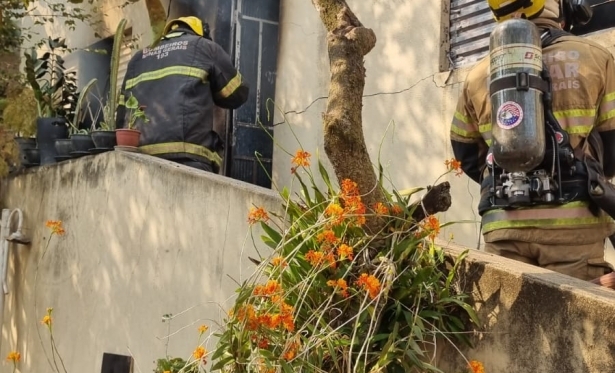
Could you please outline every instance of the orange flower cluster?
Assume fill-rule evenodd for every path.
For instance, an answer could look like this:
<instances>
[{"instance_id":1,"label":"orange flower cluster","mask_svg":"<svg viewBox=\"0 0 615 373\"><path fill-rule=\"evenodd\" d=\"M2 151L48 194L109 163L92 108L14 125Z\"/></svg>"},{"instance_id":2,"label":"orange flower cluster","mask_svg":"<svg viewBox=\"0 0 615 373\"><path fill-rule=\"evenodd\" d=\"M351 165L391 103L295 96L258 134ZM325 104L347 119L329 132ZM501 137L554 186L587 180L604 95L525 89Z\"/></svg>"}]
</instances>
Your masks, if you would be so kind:
<instances>
[{"instance_id":1,"label":"orange flower cluster","mask_svg":"<svg viewBox=\"0 0 615 373\"><path fill-rule=\"evenodd\" d=\"M366 207L362 202L357 183L349 179L344 179L341 184L341 188L340 197L344 203L344 213L348 215L355 215L355 223L360 226L365 224L366 219L364 215L366 212Z\"/></svg>"},{"instance_id":2,"label":"orange flower cluster","mask_svg":"<svg viewBox=\"0 0 615 373\"><path fill-rule=\"evenodd\" d=\"M295 341L291 341L286 349L286 350L282 356L282 358L288 361L292 360L296 355L300 346L298 342Z\"/></svg>"},{"instance_id":3,"label":"orange flower cluster","mask_svg":"<svg viewBox=\"0 0 615 373\"><path fill-rule=\"evenodd\" d=\"M53 234L60 235L64 235L65 231L63 227L63 223L62 221L48 220L45 225L49 228L50 228L53 236Z\"/></svg>"},{"instance_id":4,"label":"orange flower cluster","mask_svg":"<svg viewBox=\"0 0 615 373\"><path fill-rule=\"evenodd\" d=\"M277 256L271 260L271 264L275 267L280 267L282 268L287 267L288 264L287 263L283 257L279 256Z\"/></svg>"},{"instance_id":5,"label":"orange flower cluster","mask_svg":"<svg viewBox=\"0 0 615 373\"><path fill-rule=\"evenodd\" d=\"M200 335L204 334L208 329L209 328L205 325L200 325L198 329Z\"/></svg>"},{"instance_id":6,"label":"orange flower cluster","mask_svg":"<svg viewBox=\"0 0 615 373\"><path fill-rule=\"evenodd\" d=\"M347 259L352 261L353 259L353 248L345 244L343 244L338 247L337 252L338 256L342 259L348 258Z\"/></svg>"},{"instance_id":7,"label":"orange flower cluster","mask_svg":"<svg viewBox=\"0 0 615 373\"><path fill-rule=\"evenodd\" d=\"M391 207L391 213L395 215L401 215L403 211L402 207L397 204L393 204Z\"/></svg>"},{"instance_id":8,"label":"orange flower cluster","mask_svg":"<svg viewBox=\"0 0 615 373\"><path fill-rule=\"evenodd\" d=\"M446 167L447 167L448 171L456 171L454 176L459 176L463 174L463 170L461 168L461 162L455 159L456 158L452 158L444 162Z\"/></svg>"},{"instance_id":9,"label":"orange flower cluster","mask_svg":"<svg viewBox=\"0 0 615 373\"><path fill-rule=\"evenodd\" d=\"M428 233L428 237L433 241L438 235L440 232L440 223L438 219L435 215L429 215L421 222L420 226L422 231ZM417 232L418 236L422 232Z\"/></svg>"},{"instance_id":10,"label":"orange flower cluster","mask_svg":"<svg viewBox=\"0 0 615 373\"><path fill-rule=\"evenodd\" d=\"M388 215L389 213L389 209L387 206L380 202L376 202L378 203L375 203L373 209L376 215Z\"/></svg>"},{"instance_id":11,"label":"orange flower cluster","mask_svg":"<svg viewBox=\"0 0 615 373\"><path fill-rule=\"evenodd\" d=\"M309 159L312 155L308 152L300 150L297 150L295 156L291 159L291 163L294 165L291 169L291 174L295 174L298 167L309 167L310 163Z\"/></svg>"},{"instance_id":12,"label":"orange flower cluster","mask_svg":"<svg viewBox=\"0 0 615 373\"><path fill-rule=\"evenodd\" d=\"M356 280L356 285L361 287L368 292L371 299L377 297L380 292L381 287L380 286L380 282L375 276L366 274L367 273L362 273L357 281Z\"/></svg>"},{"instance_id":13,"label":"orange flower cluster","mask_svg":"<svg viewBox=\"0 0 615 373\"><path fill-rule=\"evenodd\" d=\"M339 288L339 294L345 298L349 297L347 282L343 279L340 279L336 280L331 280L327 281L327 285L332 287L336 287Z\"/></svg>"},{"instance_id":14,"label":"orange flower cluster","mask_svg":"<svg viewBox=\"0 0 615 373\"><path fill-rule=\"evenodd\" d=\"M324 212L326 217L327 216L332 218L332 225L339 225L343 222L345 217L344 214L344 210L339 204L335 203L330 203L332 204L328 205Z\"/></svg>"},{"instance_id":15,"label":"orange flower cluster","mask_svg":"<svg viewBox=\"0 0 615 373\"><path fill-rule=\"evenodd\" d=\"M282 289L281 285L275 280L269 280L266 285L257 285L252 293L257 296L271 296L279 293L283 290Z\"/></svg>"},{"instance_id":16,"label":"orange flower cluster","mask_svg":"<svg viewBox=\"0 0 615 373\"><path fill-rule=\"evenodd\" d=\"M21 357L20 353L16 351L12 351L7 355L6 359L7 361L11 361L14 363L16 363L20 361Z\"/></svg>"},{"instance_id":17,"label":"orange flower cluster","mask_svg":"<svg viewBox=\"0 0 615 373\"><path fill-rule=\"evenodd\" d=\"M248 215L248 222L251 226L252 225L260 221L261 221L265 222L269 220L269 218L268 214L262 207L256 208L252 207Z\"/></svg>"},{"instance_id":18,"label":"orange flower cluster","mask_svg":"<svg viewBox=\"0 0 615 373\"><path fill-rule=\"evenodd\" d=\"M51 316L47 315L45 315L41 321L41 323L50 327L52 323L52 319Z\"/></svg>"},{"instance_id":19,"label":"orange flower cluster","mask_svg":"<svg viewBox=\"0 0 615 373\"><path fill-rule=\"evenodd\" d=\"M484 373L484 367L482 363L478 361L474 360L473 360L469 362L469 366L471 373Z\"/></svg>"}]
</instances>

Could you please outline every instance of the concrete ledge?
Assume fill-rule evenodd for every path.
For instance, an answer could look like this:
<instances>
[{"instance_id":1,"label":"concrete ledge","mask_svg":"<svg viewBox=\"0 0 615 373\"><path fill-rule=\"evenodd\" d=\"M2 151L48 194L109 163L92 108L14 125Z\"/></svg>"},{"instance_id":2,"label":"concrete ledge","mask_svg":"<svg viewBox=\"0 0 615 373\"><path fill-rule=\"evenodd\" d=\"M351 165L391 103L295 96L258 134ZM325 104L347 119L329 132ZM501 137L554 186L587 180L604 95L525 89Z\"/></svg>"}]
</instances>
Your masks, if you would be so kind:
<instances>
[{"instance_id":1,"label":"concrete ledge","mask_svg":"<svg viewBox=\"0 0 615 373\"><path fill-rule=\"evenodd\" d=\"M475 250L470 250L458 284L463 290L472 294L472 301L476 308L482 324L473 339L474 348L462 347L460 352L468 359L480 360L484 363L486 372L526 373L564 373L610 372L615 369L615 291L544 269ZM445 372L461 372L468 364L453 346L441 346L438 365ZM459 255L465 248L449 244L445 251L454 256Z\"/></svg>"}]
</instances>

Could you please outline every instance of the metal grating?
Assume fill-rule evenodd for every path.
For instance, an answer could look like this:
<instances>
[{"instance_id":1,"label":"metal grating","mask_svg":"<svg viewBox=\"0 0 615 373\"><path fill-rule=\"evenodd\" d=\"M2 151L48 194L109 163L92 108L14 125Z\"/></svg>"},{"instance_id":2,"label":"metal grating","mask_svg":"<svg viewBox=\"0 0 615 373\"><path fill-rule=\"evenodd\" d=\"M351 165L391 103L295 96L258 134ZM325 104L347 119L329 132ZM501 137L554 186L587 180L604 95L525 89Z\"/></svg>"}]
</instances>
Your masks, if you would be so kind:
<instances>
[{"instance_id":1,"label":"metal grating","mask_svg":"<svg viewBox=\"0 0 615 373\"><path fill-rule=\"evenodd\" d=\"M475 63L485 56L489 50L489 36L495 25L495 21L486 1L484 0L450 0L450 43L449 58L453 68L460 68L467 67Z\"/></svg>"}]
</instances>

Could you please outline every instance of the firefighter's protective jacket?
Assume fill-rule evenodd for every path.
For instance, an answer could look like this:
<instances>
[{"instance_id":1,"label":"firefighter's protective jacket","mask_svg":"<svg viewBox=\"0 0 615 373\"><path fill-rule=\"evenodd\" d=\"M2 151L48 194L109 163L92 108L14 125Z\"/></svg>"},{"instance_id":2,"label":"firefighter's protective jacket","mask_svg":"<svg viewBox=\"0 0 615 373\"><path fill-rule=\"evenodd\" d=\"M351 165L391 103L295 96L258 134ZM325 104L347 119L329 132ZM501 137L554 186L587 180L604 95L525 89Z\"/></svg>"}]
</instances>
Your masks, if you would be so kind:
<instances>
[{"instance_id":1,"label":"firefighter's protective jacket","mask_svg":"<svg viewBox=\"0 0 615 373\"><path fill-rule=\"evenodd\" d=\"M615 177L615 66L612 55L604 48L588 40L574 36L565 36L557 39L554 43L543 50L543 59L549 69L552 80L553 111L563 129L569 133L571 146L576 149L593 128L598 130L604 143L604 170L607 177ZM614 228L611 219L603 213L593 214L589 207L589 201L581 200L557 206L553 205L509 210L491 209L482 215L483 232L487 242L505 239L540 242L540 237L525 237L524 233L533 231L515 228L541 228L550 229L585 228L593 230L586 235L591 237L579 237L578 231L573 238L563 234L557 237L567 243L595 242L597 234L606 237L612 233ZM462 170L475 181L481 184L488 148L491 144L491 108L489 94L489 61L488 57L479 62L469 73L463 87L451 126L451 141L455 157L461 162ZM481 206L488 202L488 191L484 184L481 189ZM544 242L554 244L559 242Z\"/></svg>"},{"instance_id":2,"label":"firefighter's protective jacket","mask_svg":"<svg viewBox=\"0 0 615 373\"><path fill-rule=\"evenodd\" d=\"M222 160L216 152L222 145L222 141L213 128L213 117L214 105L224 108L233 109L242 105L247 100L249 88L233 65L227 53L217 44L196 34L189 27L179 27L166 35L156 47L143 49L135 54L129 62L122 87L122 96L126 98L134 94L150 122L137 124L141 132L140 145L141 152L169 159L187 158L212 164L219 168ZM117 127L122 129L130 113L121 106L118 110Z\"/></svg>"}]
</instances>

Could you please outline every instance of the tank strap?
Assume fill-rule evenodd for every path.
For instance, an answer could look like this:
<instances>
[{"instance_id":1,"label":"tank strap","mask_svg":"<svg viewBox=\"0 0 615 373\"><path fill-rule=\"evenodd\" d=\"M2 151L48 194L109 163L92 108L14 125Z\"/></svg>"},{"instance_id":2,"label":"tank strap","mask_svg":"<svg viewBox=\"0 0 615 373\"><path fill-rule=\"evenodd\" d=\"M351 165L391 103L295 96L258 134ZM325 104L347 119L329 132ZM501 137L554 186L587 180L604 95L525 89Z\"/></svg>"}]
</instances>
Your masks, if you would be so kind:
<instances>
[{"instance_id":1,"label":"tank strap","mask_svg":"<svg viewBox=\"0 0 615 373\"><path fill-rule=\"evenodd\" d=\"M520 72L515 75L509 75L493 80L490 84L489 91L490 89L490 95L492 95L499 91L506 89L515 88L519 91L527 91L531 88L546 92L549 88L548 84L542 77L529 74L526 72Z\"/></svg>"},{"instance_id":2,"label":"tank strap","mask_svg":"<svg viewBox=\"0 0 615 373\"><path fill-rule=\"evenodd\" d=\"M573 35L561 29L553 28L549 28L541 35L542 47L543 49L551 45L558 39L561 37Z\"/></svg>"}]
</instances>

